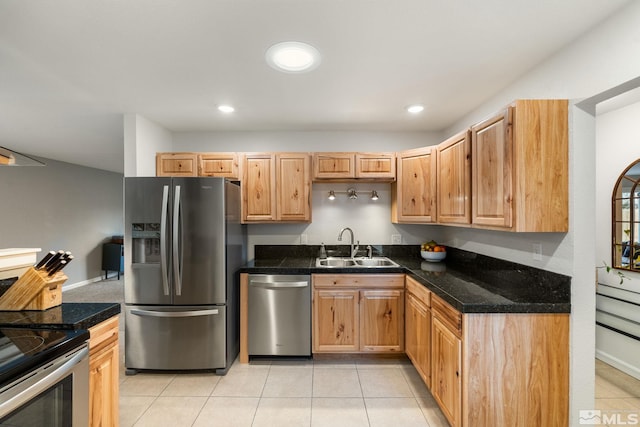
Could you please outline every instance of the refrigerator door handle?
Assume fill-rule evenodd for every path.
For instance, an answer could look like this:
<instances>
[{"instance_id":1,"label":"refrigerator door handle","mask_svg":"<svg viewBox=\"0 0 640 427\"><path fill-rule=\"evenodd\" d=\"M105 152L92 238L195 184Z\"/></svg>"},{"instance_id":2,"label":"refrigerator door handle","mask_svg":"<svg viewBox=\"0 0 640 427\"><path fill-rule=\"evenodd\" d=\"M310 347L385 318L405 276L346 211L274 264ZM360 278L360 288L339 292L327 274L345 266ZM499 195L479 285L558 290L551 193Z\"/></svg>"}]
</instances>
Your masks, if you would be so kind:
<instances>
[{"instance_id":1,"label":"refrigerator door handle","mask_svg":"<svg viewBox=\"0 0 640 427\"><path fill-rule=\"evenodd\" d=\"M167 255L167 236L168 206L169 202L168 197L169 188L167 185L163 186L162 207L161 219L160 242L161 261L160 259L162 280L164 295L169 296L169 280L168 265L169 259Z\"/></svg>"},{"instance_id":2,"label":"refrigerator door handle","mask_svg":"<svg viewBox=\"0 0 640 427\"><path fill-rule=\"evenodd\" d=\"M174 318L187 317L195 317L204 316L219 315L219 309L213 309L190 311L174 311L168 312L136 309L132 309L131 314L146 317Z\"/></svg>"},{"instance_id":3,"label":"refrigerator door handle","mask_svg":"<svg viewBox=\"0 0 640 427\"><path fill-rule=\"evenodd\" d=\"M173 220L173 239L172 243L173 247L173 269L175 288L175 294L180 297L182 289L181 259L180 254L182 245L180 240L181 236L181 214L180 216L181 203L180 199L181 193L181 186L176 184L174 197Z\"/></svg>"}]
</instances>

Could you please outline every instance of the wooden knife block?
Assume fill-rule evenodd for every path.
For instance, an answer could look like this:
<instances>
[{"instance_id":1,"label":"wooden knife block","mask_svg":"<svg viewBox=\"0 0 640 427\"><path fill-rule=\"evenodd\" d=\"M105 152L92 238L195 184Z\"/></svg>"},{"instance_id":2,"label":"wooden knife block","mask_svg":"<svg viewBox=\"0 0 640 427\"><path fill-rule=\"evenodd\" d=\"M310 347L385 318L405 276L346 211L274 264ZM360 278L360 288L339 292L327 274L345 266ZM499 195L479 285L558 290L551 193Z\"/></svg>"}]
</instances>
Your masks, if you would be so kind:
<instances>
[{"instance_id":1,"label":"wooden knife block","mask_svg":"<svg viewBox=\"0 0 640 427\"><path fill-rule=\"evenodd\" d=\"M62 304L62 284L67 281L67 276L60 271L52 276L47 276L46 271L40 271L30 267L0 298L0 310L10 311L33 310L44 310Z\"/></svg>"}]
</instances>

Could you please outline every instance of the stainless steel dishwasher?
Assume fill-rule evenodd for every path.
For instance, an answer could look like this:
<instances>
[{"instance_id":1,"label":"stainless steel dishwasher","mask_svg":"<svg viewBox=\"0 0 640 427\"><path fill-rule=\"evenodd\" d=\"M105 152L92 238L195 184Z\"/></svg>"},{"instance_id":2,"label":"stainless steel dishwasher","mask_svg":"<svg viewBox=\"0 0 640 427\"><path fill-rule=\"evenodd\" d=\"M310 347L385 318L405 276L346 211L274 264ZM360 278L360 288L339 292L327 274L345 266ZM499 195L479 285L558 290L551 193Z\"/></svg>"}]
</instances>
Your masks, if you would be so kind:
<instances>
[{"instance_id":1,"label":"stainless steel dishwasher","mask_svg":"<svg viewBox=\"0 0 640 427\"><path fill-rule=\"evenodd\" d=\"M249 276L248 293L248 352L250 356L311 356L311 287L309 275L271 275L253 274Z\"/></svg>"}]
</instances>

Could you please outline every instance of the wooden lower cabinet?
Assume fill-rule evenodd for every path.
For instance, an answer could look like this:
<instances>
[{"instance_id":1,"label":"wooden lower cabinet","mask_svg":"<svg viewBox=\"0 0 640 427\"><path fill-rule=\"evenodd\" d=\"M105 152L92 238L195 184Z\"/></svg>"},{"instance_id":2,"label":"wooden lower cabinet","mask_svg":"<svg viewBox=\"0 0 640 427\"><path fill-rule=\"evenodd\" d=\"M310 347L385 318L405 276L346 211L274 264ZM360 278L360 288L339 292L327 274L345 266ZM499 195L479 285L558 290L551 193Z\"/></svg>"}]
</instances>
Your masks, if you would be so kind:
<instances>
[{"instance_id":1,"label":"wooden lower cabinet","mask_svg":"<svg viewBox=\"0 0 640 427\"><path fill-rule=\"evenodd\" d=\"M431 385L431 330L432 316L429 301L411 292L409 286L407 286L405 297L405 351L407 355L412 362L418 373L429 388Z\"/></svg>"},{"instance_id":2,"label":"wooden lower cabinet","mask_svg":"<svg viewBox=\"0 0 640 427\"><path fill-rule=\"evenodd\" d=\"M364 275L360 274L330 275L313 275L313 353L328 353L345 352L349 353L372 352L404 352L404 300L403 275Z\"/></svg>"},{"instance_id":3,"label":"wooden lower cabinet","mask_svg":"<svg viewBox=\"0 0 640 427\"><path fill-rule=\"evenodd\" d=\"M461 356L462 342L435 314L432 323L432 376L431 391L445 416L453 427L461 426L461 407L462 403L461 386Z\"/></svg>"},{"instance_id":4,"label":"wooden lower cabinet","mask_svg":"<svg viewBox=\"0 0 640 427\"><path fill-rule=\"evenodd\" d=\"M118 329L118 317L116 316L89 329L90 334L89 385L89 399L90 403L89 414L90 420L89 427L117 427L119 423L119 352Z\"/></svg>"},{"instance_id":5,"label":"wooden lower cabinet","mask_svg":"<svg viewBox=\"0 0 640 427\"><path fill-rule=\"evenodd\" d=\"M407 275L406 282L406 353L427 385L446 418L453 427L533 426L565 427L569 422L569 313L461 313ZM430 323L430 334L419 331ZM430 366L425 368L425 360L430 360ZM419 344L427 339L431 342L425 345Z\"/></svg>"}]
</instances>

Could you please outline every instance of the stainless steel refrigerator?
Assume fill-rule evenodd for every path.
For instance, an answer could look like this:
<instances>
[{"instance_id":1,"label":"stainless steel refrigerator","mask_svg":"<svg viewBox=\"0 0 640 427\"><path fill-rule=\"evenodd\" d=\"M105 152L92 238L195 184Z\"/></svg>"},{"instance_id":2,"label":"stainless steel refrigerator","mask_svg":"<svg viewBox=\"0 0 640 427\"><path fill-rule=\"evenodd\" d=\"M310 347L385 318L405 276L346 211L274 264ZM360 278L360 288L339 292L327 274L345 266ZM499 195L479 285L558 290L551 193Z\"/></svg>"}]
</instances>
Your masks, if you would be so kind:
<instances>
[{"instance_id":1,"label":"stainless steel refrigerator","mask_svg":"<svg viewBox=\"0 0 640 427\"><path fill-rule=\"evenodd\" d=\"M246 261L245 241L246 237L245 226L241 224L241 195L239 185L221 178L186 177L182 178L141 177L125 179L125 366L129 375L141 370L213 370L224 375L239 352L239 289L237 269Z\"/></svg>"}]
</instances>

